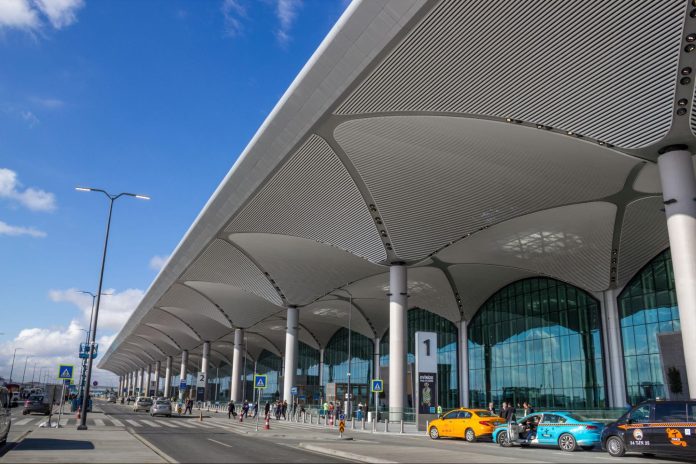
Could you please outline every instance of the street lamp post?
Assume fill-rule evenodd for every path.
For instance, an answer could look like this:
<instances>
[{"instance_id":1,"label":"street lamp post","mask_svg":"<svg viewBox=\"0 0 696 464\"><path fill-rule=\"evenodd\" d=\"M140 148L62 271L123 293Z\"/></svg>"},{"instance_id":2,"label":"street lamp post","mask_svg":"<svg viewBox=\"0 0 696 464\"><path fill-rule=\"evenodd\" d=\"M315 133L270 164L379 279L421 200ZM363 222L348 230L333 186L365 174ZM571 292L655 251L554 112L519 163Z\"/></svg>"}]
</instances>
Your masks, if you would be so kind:
<instances>
[{"instance_id":1,"label":"street lamp post","mask_svg":"<svg viewBox=\"0 0 696 464\"><path fill-rule=\"evenodd\" d=\"M26 372L27 364L28 360L30 357L30 355L27 355L25 359L25 364L24 368L23 373L21 384L23 385L24 383Z\"/></svg>"},{"instance_id":2,"label":"street lamp post","mask_svg":"<svg viewBox=\"0 0 696 464\"><path fill-rule=\"evenodd\" d=\"M17 350L22 349L24 349L20 347L16 347L14 350L12 363L11 368L10 376L9 381L10 385L12 382L12 378L15 360Z\"/></svg>"},{"instance_id":3,"label":"street lamp post","mask_svg":"<svg viewBox=\"0 0 696 464\"><path fill-rule=\"evenodd\" d=\"M33 368L32 374L32 378L31 383L33 387L35 375L37 363L35 361Z\"/></svg>"},{"instance_id":4,"label":"street lamp post","mask_svg":"<svg viewBox=\"0 0 696 464\"><path fill-rule=\"evenodd\" d=\"M81 401L83 397L85 385L86 366L87 362L87 358L83 358L82 363L80 377L80 385L79 389L78 400ZM91 327L93 316L94 318L94 312L96 295L92 292L80 290L76 292L79 293L86 294L92 297L92 302L90 316L90 327ZM85 329L78 329L85 332L86 336L85 343L89 345L89 330ZM111 293L102 293L102 295L111 295Z\"/></svg>"},{"instance_id":5,"label":"street lamp post","mask_svg":"<svg viewBox=\"0 0 696 464\"><path fill-rule=\"evenodd\" d=\"M94 351L96 336L96 331L101 298L106 257L114 202L122 196L129 196L141 199L149 200L150 198L144 195L123 192L116 195L112 195L101 189L77 187L76 190L81 191L102 192L109 200L109 211L106 230L99 281L96 300L96 304L93 315L90 322L90 329L89 352L87 360L87 370L85 382L85 387L82 401L81 418L77 430L87 430L86 422L89 399L91 377L93 361L92 357Z\"/></svg>"}]
</instances>

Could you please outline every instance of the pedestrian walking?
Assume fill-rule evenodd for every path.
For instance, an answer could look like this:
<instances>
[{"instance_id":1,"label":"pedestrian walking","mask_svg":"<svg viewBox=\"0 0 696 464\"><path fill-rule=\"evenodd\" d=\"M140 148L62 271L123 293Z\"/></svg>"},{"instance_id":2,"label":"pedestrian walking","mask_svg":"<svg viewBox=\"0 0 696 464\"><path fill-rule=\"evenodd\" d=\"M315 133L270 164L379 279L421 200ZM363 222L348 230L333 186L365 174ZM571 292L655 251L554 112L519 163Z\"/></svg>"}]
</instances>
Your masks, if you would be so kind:
<instances>
[{"instance_id":1,"label":"pedestrian walking","mask_svg":"<svg viewBox=\"0 0 696 464\"><path fill-rule=\"evenodd\" d=\"M235 407L233 400L228 403L228 419L232 419L231 418L236 416Z\"/></svg>"},{"instance_id":2,"label":"pedestrian walking","mask_svg":"<svg viewBox=\"0 0 696 464\"><path fill-rule=\"evenodd\" d=\"M249 404L247 400L245 400L242 407L242 416L243 418L247 418L248 416L249 408Z\"/></svg>"},{"instance_id":3,"label":"pedestrian walking","mask_svg":"<svg viewBox=\"0 0 696 464\"><path fill-rule=\"evenodd\" d=\"M496 415L494 404L493 402L489 402L488 406L488 410L491 414Z\"/></svg>"},{"instance_id":4,"label":"pedestrian walking","mask_svg":"<svg viewBox=\"0 0 696 464\"><path fill-rule=\"evenodd\" d=\"M505 418L506 422L510 422L515 421L516 417L516 409L513 404L514 403L510 402L506 410L504 419Z\"/></svg>"},{"instance_id":5,"label":"pedestrian walking","mask_svg":"<svg viewBox=\"0 0 696 464\"><path fill-rule=\"evenodd\" d=\"M190 416L192 413L193 401L190 397L186 402L186 406L184 412L185 415L187 411Z\"/></svg>"},{"instance_id":6,"label":"pedestrian walking","mask_svg":"<svg viewBox=\"0 0 696 464\"><path fill-rule=\"evenodd\" d=\"M282 416L284 420L287 420L287 414L288 406L287 401L284 400L282 404L281 411Z\"/></svg>"},{"instance_id":7,"label":"pedestrian walking","mask_svg":"<svg viewBox=\"0 0 696 464\"><path fill-rule=\"evenodd\" d=\"M506 419L506 413L508 406L507 402L503 402L499 413L499 417Z\"/></svg>"},{"instance_id":8,"label":"pedestrian walking","mask_svg":"<svg viewBox=\"0 0 696 464\"><path fill-rule=\"evenodd\" d=\"M257 418L256 417L258 414L258 409L259 405L258 401L256 401L253 406L253 418Z\"/></svg>"},{"instance_id":9,"label":"pedestrian walking","mask_svg":"<svg viewBox=\"0 0 696 464\"><path fill-rule=\"evenodd\" d=\"M268 418L270 413L270 403L267 401L265 404L264 411L265 417Z\"/></svg>"},{"instance_id":10,"label":"pedestrian walking","mask_svg":"<svg viewBox=\"0 0 696 464\"><path fill-rule=\"evenodd\" d=\"M529 403L525 401L523 404L523 409L524 407L523 413L523 417L525 417L529 415L534 413L534 409Z\"/></svg>"}]
</instances>

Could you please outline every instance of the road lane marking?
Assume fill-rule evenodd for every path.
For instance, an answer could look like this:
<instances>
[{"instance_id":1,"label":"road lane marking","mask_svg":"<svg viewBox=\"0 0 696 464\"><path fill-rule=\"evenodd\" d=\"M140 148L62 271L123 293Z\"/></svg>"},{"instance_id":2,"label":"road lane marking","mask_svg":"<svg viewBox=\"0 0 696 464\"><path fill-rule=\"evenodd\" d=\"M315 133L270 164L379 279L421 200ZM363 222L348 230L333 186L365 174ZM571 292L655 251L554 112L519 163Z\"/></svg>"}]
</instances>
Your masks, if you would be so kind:
<instances>
[{"instance_id":1,"label":"road lane marking","mask_svg":"<svg viewBox=\"0 0 696 464\"><path fill-rule=\"evenodd\" d=\"M23 419L14 423L15 426L25 425L29 423L35 419L33 418L25 418L27 419Z\"/></svg>"},{"instance_id":2,"label":"road lane marking","mask_svg":"<svg viewBox=\"0 0 696 464\"><path fill-rule=\"evenodd\" d=\"M152 427L161 428L161 425L158 424L152 421L143 419L139 419L142 420L140 421L146 424L151 426Z\"/></svg>"},{"instance_id":3,"label":"road lane marking","mask_svg":"<svg viewBox=\"0 0 696 464\"><path fill-rule=\"evenodd\" d=\"M233 446L216 440L209 438L208 439L208 440L223 446L230 448L234 447Z\"/></svg>"},{"instance_id":4,"label":"road lane marking","mask_svg":"<svg viewBox=\"0 0 696 464\"><path fill-rule=\"evenodd\" d=\"M133 420L127 419L126 418L126 422L127 422L133 426L136 427L141 427L141 424Z\"/></svg>"},{"instance_id":5,"label":"road lane marking","mask_svg":"<svg viewBox=\"0 0 696 464\"><path fill-rule=\"evenodd\" d=\"M187 428L197 428L193 425L189 424L184 421L176 423L179 424L177 425Z\"/></svg>"},{"instance_id":6,"label":"road lane marking","mask_svg":"<svg viewBox=\"0 0 696 464\"><path fill-rule=\"evenodd\" d=\"M94 419L94 422L96 426L105 426L105 424L103 420L101 419Z\"/></svg>"},{"instance_id":7,"label":"road lane marking","mask_svg":"<svg viewBox=\"0 0 696 464\"><path fill-rule=\"evenodd\" d=\"M167 422L168 421L160 420L159 420L155 422L162 425L163 425L167 427L174 428L179 428L178 425L174 425Z\"/></svg>"},{"instance_id":8,"label":"road lane marking","mask_svg":"<svg viewBox=\"0 0 696 464\"><path fill-rule=\"evenodd\" d=\"M121 427L125 425L120 421L116 419L112 418L110 418L110 420L115 426L119 426Z\"/></svg>"}]
</instances>

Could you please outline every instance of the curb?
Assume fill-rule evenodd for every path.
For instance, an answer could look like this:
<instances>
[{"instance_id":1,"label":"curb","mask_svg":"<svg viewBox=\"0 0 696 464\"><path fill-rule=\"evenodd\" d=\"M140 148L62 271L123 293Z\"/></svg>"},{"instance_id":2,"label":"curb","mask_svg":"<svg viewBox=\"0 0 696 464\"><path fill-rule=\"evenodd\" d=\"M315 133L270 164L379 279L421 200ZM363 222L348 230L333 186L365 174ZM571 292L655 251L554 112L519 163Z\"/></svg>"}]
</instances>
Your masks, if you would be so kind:
<instances>
[{"instance_id":1,"label":"curb","mask_svg":"<svg viewBox=\"0 0 696 464\"><path fill-rule=\"evenodd\" d=\"M323 447L305 443L301 443L297 446L306 450L326 455L338 457L360 462L376 464L394 464L397 462L374 457L361 455L356 454L339 450L329 449Z\"/></svg>"}]
</instances>

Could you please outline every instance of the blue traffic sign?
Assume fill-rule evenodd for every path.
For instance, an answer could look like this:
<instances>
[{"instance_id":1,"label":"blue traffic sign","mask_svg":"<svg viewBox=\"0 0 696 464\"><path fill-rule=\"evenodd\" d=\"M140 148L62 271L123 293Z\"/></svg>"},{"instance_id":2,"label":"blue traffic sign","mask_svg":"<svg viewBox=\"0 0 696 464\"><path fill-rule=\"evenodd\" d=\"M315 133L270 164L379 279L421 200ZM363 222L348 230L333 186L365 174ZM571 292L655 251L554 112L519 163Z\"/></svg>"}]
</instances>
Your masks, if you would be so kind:
<instances>
[{"instance_id":1,"label":"blue traffic sign","mask_svg":"<svg viewBox=\"0 0 696 464\"><path fill-rule=\"evenodd\" d=\"M371 389L372 393L379 393L383 392L383 380L381 379L372 379L371 384Z\"/></svg>"},{"instance_id":2,"label":"blue traffic sign","mask_svg":"<svg viewBox=\"0 0 696 464\"><path fill-rule=\"evenodd\" d=\"M296 387L292 387L291 390L291 395L297 395L298 391L298 388Z\"/></svg>"},{"instance_id":3,"label":"blue traffic sign","mask_svg":"<svg viewBox=\"0 0 696 464\"><path fill-rule=\"evenodd\" d=\"M256 388L263 389L267 388L267 376L265 375L258 375L258 374L254 376L254 387Z\"/></svg>"},{"instance_id":4,"label":"blue traffic sign","mask_svg":"<svg viewBox=\"0 0 696 464\"><path fill-rule=\"evenodd\" d=\"M73 378L73 374L74 366L72 365L59 365L59 372L58 379L71 379Z\"/></svg>"},{"instance_id":5,"label":"blue traffic sign","mask_svg":"<svg viewBox=\"0 0 696 464\"><path fill-rule=\"evenodd\" d=\"M187 385L185 381L181 381L179 385L179 389L182 390L186 388L187 386Z\"/></svg>"}]
</instances>

